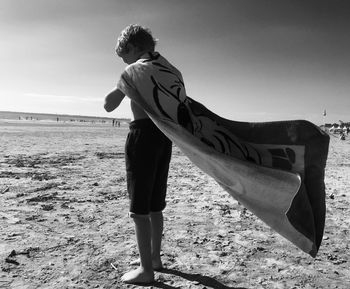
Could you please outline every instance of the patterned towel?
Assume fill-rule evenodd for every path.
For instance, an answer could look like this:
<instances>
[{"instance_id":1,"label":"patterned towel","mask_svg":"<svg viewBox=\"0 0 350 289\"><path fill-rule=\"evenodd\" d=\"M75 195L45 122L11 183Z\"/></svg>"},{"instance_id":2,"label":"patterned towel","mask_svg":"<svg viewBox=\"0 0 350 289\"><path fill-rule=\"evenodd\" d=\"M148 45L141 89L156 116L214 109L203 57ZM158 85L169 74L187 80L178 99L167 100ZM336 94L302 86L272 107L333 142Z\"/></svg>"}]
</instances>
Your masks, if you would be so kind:
<instances>
[{"instance_id":1,"label":"patterned towel","mask_svg":"<svg viewBox=\"0 0 350 289\"><path fill-rule=\"evenodd\" d=\"M117 87L144 109L155 123L189 158L197 166L212 177L232 196L272 228L305 252L315 257L322 241L325 219L325 196L324 173L328 152L329 136L311 123L303 120L255 123L231 121L220 117L186 95L181 73L157 52L143 55L139 61L125 68Z\"/></svg>"}]
</instances>

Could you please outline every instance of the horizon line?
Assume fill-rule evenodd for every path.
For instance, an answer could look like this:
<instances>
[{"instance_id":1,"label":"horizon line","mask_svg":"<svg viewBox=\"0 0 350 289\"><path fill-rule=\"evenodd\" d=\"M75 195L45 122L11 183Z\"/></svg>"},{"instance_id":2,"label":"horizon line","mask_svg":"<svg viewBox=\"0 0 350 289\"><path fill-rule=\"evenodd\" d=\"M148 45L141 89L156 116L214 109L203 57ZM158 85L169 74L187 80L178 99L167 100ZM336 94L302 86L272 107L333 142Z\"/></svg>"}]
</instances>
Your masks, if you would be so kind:
<instances>
[{"instance_id":1,"label":"horizon line","mask_svg":"<svg viewBox=\"0 0 350 289\"><path fill-rule=\"evenodd\" d=\"M51 113L33 112L15 111L0 110L0 113L4 113L23 114L33 114L40 115L53 116L72 117L80 117L91 118L108 119L112 120L113 119L127 120L131 120L131 118L125 117L113 117L101 116L83 115L74 114L58 113Z\"/></svg>"}]
</instances>

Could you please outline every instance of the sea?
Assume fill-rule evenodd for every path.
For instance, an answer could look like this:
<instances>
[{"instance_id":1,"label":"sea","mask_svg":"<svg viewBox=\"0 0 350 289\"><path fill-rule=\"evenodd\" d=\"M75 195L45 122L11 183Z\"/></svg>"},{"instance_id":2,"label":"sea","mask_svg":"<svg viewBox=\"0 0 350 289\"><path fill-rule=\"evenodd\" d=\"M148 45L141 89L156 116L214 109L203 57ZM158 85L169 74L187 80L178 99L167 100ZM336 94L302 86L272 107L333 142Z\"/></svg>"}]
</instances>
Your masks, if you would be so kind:
<instances>
[{"instance_id":1,"label":"sea","mask_svg":"<svg viewBox=\"0 0 350 289\"><path fill-rule=\"evenodd\" d=\"M0 125L8 124L18 124L45 125L63 125L61 124L69 125L109 125L122 126L127 125L130 121L130 119L124 118L101 117L95 116L74 115L62 114L35 113L26 112L0 111Z\"/></svg>"}]
</instances>

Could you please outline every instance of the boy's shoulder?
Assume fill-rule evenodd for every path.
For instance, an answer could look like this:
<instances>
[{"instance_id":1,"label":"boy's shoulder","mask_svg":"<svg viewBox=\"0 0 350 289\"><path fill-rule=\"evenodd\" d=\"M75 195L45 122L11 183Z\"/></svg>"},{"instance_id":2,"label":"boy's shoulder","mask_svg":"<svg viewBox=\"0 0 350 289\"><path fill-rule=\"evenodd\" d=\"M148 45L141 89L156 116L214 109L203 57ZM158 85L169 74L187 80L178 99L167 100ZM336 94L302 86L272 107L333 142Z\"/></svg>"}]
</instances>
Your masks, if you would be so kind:
<instances>
[{"instance_id":1,"label":"boy's shoulder","mask_svg":"<svg viewBox=\"0 0 350 289\"><path fill-rule=\"evenodd\" d=\"M129 73L141 72L145 72L148 70L153 69L155 68L154 64L160 62L164 62L163 59L165 60L160 54L154 55L150 53L147 53L143 55L137 61L127 66L126 65L125 71Z\"/></svg>"},{"instance_id":2,"label":"boy's shoulder","mask_svg":"<svg viewBox=\"0 0 350 289\"><path fill-rule=\"evenodd\" d=\"M131 77L133 78L137 76L144 75L152 74L156 75L160 73L163 74L164 72L168 73L170 72L175 74L181 77L181 72L164 57L158 52L154 52L152 53L147 53L143 55L135 62L129 65L125 68L125 72Z\"/></svg>"}]
</instances>

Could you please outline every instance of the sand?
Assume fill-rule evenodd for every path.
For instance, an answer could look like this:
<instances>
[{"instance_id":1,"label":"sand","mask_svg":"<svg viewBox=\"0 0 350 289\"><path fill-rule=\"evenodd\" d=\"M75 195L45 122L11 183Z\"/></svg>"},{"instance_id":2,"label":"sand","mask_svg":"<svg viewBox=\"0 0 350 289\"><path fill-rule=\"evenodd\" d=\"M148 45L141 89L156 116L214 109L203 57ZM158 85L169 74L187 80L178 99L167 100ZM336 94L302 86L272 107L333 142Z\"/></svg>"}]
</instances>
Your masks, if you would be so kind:
<instances>
[{"instance_id":1,"label":"sand","mask_svg":"<svg viewBox=\"0 0 350 289\"><path fill-rule=\"evenodd\" d=\"M119 128L103 125L46 124L0 121L0 288L142 288L135 285L126 285L120 282L119 277L131 268L129 263L137 257L137 251L132 222L128 217L128 202L124 168L124 143L127 132L126 124ZM211 179L200 171L175 147L170 169L163 248L163 259L166 269L156 274L156 281L146 287L155 288L350 288L349 232L350 224L350 139L342 141L332 135L326 173L327 217L323 243L316 258L312 258L278 235L240 205Z\"/></svg>"}]
</instances>

